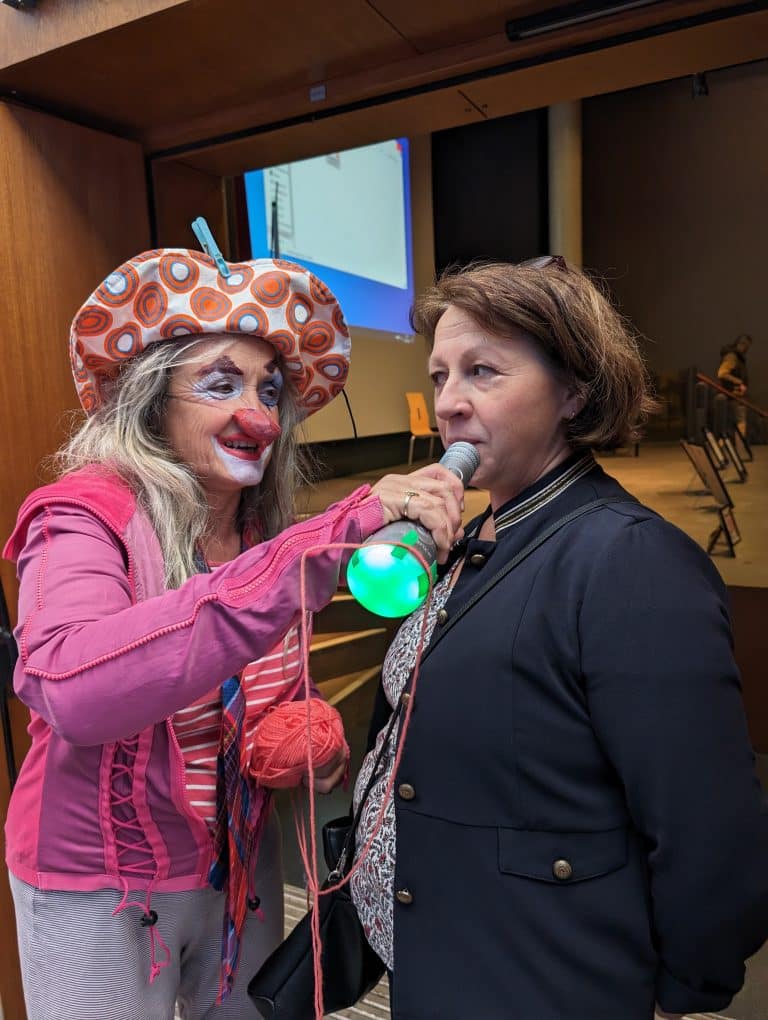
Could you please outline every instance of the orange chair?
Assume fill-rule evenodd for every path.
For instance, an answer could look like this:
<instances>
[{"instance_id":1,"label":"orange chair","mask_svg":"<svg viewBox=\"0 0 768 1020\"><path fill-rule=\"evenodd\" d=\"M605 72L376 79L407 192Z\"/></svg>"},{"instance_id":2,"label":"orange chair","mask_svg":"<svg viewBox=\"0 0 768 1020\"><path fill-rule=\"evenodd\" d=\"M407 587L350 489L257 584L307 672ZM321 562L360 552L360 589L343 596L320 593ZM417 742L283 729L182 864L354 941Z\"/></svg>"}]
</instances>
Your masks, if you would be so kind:
<instances>
[{"instance_id":1,"label":"orange chair","mask_svg":"<svg viewBox=\"0 0 768 1020\"><path fill-rule=\"evenodd\" d=\"M425 398L422 392L406 392L406 397L409 409L411 435L410 439L408 464L412 464L415 439L425 438L430 440L429 457L432 458L435 439L440 437L438 431L431 427Z\"/></svg>"}]
</instances>

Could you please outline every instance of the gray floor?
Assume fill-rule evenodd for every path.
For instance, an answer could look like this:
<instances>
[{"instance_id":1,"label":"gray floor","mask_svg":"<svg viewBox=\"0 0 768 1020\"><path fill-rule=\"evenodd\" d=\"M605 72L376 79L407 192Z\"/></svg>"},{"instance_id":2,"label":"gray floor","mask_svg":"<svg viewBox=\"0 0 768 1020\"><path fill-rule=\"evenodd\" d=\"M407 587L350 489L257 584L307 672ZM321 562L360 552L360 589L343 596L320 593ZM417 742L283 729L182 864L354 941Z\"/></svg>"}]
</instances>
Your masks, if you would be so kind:
<instances>
[{"instance_id":1,"label":"gray floor","mask_svg":"<svg viewBox=\"0 0 768 1020\"><path fill-rule=\"evenodd\" d=\"M717 513L677 443L643 444L636 459L629 450L599 458L603 467L636 496L686 532L705 548L710 534L717 524ZM720 553L712 557L727 585L768 586L768 446L754 448L755 460L748 465L749 477L745 483L738 483L733 472L725 472L724 477L735 505L734 511L742 536L733 559ZM766 1020L768 1016L768 949L767 945L748 962L746 985L727 1010L720 1014L700 1014L700 1018L718 1017L733 1020ZM319 511L363 482L375 481L384 471L379 471L324 482L305 494L305 506L308 511ZM290 810L283 799L278 807L284 824L286 879L294 887L303 887L303 871L296 847ZM346 813L349 792L337 791L318 802L318 827L327 819ZM386 989L376 991L375 1010L364 1004L344 1015L362 1020L367 1016L381 1017ZM487 506L487 493L471 489L466 494L466 520ZM348 734L353 753L353 763L360 758L366 734L362 731ZM757 769L764 787L768 792L768 755L758 756ZM296 891L286 890L293 899L292 911L296 909Z\"/></svg>"}]
</instances>

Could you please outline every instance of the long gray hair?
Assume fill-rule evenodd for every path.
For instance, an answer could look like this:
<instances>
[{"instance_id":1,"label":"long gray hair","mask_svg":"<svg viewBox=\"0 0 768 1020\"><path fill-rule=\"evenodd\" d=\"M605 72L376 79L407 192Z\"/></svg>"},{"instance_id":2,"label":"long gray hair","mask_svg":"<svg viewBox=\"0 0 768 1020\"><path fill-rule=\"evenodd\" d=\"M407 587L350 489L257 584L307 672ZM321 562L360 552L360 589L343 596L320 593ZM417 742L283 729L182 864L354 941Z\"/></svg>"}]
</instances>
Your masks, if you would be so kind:
<instances>
[{"instance_id":1,"label":"long gray hair","mask_svg":"<svg viewBox=\"0 0 768 1020\"><path fill-rule=\"evenodd\" d=\"M155 344L128 362L104 392L104 402L51 460L59 475L93 464L102 464L111 468L130 485L155 528L164 557L166 586L176 588L197 571L195 561L201 543L210 529L209 506L202 487L189 466L176 456L165 436L164 421L171 372L176 367L201 360L203 355L196 348L212 339L209 335ZM301 419L295 394L286 378L279 404L281 430L260 485L242 491L238 519L240 529L270 539L294 521L296 488L311 481L312 460L298 444L296 427ZM235 338L221 337L222 351Z\"/></svg>"}]
</instances>

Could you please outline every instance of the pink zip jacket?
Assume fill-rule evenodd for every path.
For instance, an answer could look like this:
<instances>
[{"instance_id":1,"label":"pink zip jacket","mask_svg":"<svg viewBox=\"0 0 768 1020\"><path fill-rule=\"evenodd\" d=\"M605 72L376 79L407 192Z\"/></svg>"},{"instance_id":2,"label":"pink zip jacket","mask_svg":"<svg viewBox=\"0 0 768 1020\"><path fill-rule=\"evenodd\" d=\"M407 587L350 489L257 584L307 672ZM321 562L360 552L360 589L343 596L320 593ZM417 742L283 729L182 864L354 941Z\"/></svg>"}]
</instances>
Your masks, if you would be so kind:
<instances>
[{"instance_id":1,"label":"pink zip jacket","mask_svg":"<svg viewBox=\"0 0 768 1020\"><path fill-rule=\"evenodd\" d=\"M169 718L250 662L267 653L298 619L300 555L308 548L332 542L360 542L383 525L382 503L364 486L322 514L292 527L208 573L193 577L178 590L165 590L160 546L150 522L126 484L107 471L89 467L33 492L22 506L4 556L17 561L21 585L16 636L20 652L14 688L31 710L31 746L11 799L6 828L7 864L14 876L40 889L91 890L104 887L169 892L206 886L213 845L205 823L187 800L182 756ZM344 551L329 550L307 558L307 608L315 611L327 604L335 591Z\"/></svg>"}]
</instances>

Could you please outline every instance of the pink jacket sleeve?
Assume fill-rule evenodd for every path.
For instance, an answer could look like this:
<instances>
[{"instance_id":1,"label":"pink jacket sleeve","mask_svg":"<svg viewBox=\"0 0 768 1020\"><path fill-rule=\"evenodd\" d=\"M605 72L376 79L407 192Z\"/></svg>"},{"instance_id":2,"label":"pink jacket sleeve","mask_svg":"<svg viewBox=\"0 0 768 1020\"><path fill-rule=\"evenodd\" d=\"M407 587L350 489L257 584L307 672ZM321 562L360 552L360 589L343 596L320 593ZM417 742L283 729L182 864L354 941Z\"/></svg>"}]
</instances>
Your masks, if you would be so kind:
<instances>
[{"instance_id":1,"label":"pink jacket sleeve","mask_svg":"<svg viewBox=\"0 0 768 1020\"><path fill-rule=\"evenodd\" d=\"M181 709L269 650L300 617L300 561L304 550L333 542L361 542L383 524L383 508L366 486L320 515L300 523L207 574L195 576L178 589L133 605L122 542L97 518L83 509L64 505L45 506L32 523L19 562L20 587L18 640L20 652L14 683L19 697L72 744L93 745L125 738ZM306 609L317 611L329 602L336 588L344 550L327 550L306 558Z\"/></svg>"}]
</instances>

